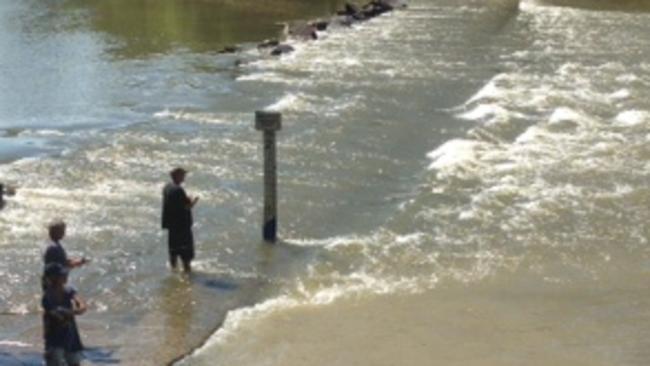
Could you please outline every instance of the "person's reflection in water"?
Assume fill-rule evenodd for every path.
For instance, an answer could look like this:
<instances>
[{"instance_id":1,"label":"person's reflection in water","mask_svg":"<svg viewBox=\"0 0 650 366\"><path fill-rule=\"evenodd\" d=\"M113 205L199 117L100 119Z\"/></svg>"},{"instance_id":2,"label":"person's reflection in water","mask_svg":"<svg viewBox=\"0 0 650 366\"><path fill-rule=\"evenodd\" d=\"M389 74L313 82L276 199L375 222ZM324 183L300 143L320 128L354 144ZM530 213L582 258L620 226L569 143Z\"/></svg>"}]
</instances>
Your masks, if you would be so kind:
<instances>
[{"instance_id":1,"label":"person's reflection in water","mask_svg":"<svg viewBox=\"0 0 650 366\"><path fill-rule=\"evenodd\" d=\"M180 354L191 346L190 341L190 335L193 313L193 293L191 279L186 277L171 276L163 282L161 290L161 308L164 314L165 320L163 348L161 348L160 352L170 352L169 356L174 357Z\"/></svg>"}]
</instances>

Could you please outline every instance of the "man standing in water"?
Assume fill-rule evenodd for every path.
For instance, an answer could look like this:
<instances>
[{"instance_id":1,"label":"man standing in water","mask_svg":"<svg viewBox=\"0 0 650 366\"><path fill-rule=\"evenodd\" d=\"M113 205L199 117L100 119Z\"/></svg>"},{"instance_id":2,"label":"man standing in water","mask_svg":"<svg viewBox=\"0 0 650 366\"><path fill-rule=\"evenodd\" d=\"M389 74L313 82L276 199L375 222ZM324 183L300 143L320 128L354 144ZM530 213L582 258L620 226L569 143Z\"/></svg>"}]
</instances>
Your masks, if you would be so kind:
<instances>
[{"instance_id":1,"label":"man standing in water","mask_svg":"<svg viewBox=\"0 0 650 366\"><path fill-rule=\"evenodd\" d=\"M178 257L180 257L183 263L184 272L191 272L191 262L194 257L194 243L192 231L193 220L191 210L198 201L198 197L191 199L182 187L187 172L182 168L175 168L170 173L172 181L165 186L163 190L162 228L168 230L169 263L172 269L176 269Z\"/></svg>"}]
</instances>

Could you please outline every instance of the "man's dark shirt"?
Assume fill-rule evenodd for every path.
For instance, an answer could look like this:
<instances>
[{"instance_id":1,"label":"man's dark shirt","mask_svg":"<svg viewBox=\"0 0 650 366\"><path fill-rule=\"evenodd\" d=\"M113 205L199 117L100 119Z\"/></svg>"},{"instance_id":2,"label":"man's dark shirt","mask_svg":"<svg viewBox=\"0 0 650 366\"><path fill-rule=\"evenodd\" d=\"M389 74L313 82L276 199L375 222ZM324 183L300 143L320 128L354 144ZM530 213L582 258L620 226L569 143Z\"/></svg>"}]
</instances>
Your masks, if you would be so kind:
<instances>
[{"instance_id":1,"label":"man's dark shirt","mask_svg":"<svg viewBox=\"0 0 650 366\"><path fill-rule=\"evenodd\" d=\"M186 230L191 229L193 222L190 204L190 200L186 194L185 190L180 186L173 183L169 183L164 187L163 194L162 228L172 231L179 230Z\"/></svg>"},{"instance_id":2,"label":"man's dark shirt","mask_svg":"<svg viewBox=\"0 0 650 366\"><path fill-rule=\"evenodd\" d=\"M48 244L43 257L44 261L44 265L52 263L57 263L65 267L69 266L68 265L68 260L67 255L65 249L61 245L61 244L57 242L52 241L48 243Z\"/></svg>"}]
</instances>

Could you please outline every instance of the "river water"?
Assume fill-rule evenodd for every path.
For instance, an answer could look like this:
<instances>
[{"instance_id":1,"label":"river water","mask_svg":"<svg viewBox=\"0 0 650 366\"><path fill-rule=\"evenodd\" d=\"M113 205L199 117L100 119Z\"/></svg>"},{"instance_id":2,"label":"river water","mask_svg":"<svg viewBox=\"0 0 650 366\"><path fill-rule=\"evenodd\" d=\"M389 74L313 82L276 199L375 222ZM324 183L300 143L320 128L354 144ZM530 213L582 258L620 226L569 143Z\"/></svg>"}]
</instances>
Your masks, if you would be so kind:
<instances>
[{"instance_id":1,"label":"river water","mask_svg":"<svg viewBox=\"0 0 650 366\"><path fill-rule=\"evenodd\" d=\"M395 365L646 365L650 360L649 234L650 178L650 46L650 10L643 2L531 1L413 0L408 8L347 29L335 29L279 59L267 59L251 49L237 55L216 55L224 44L259 41L275 30L277 20L330 14L337 2L315 2L309 6L287 1L259 13L274 15L262 23L256 13L240 15L260 31L243 40L227 32L247 24L212 23L207 15L215 3L166 1L156 9L144 0L125 16L117 10L127 2L3 2L0 8L1 28L0 82L1 177L21 187L0 215L0 272L5 280L0 290L0 347L19 359L38 347L38 270L45 222L57 215L69 221L68 248L93 259L93 264L72 274L71 282L89 299L91 311L79 319L92 363L161 364L197 348L180 365ZM186 189L202 198L195 212L198 262L191 278L167 274L163 231L158 230L160 191L168 168L179 163L191 170ZM252 126L253 111L262 107L284 112L284 126L279 135L280 243L271 247L260 243L261 138ZM233 16L245 10L225 1Z\"/></svg>"}]
</instances>

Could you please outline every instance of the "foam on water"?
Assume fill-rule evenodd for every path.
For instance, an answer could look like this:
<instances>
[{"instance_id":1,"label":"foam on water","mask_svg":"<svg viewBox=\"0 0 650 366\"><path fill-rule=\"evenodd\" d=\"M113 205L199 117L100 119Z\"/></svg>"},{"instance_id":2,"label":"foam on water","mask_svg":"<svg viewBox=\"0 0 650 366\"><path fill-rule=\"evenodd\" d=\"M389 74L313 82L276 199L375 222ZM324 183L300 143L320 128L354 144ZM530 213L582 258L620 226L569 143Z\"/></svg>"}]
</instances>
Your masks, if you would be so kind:
<instances>
[{"instance_id":1,"label":"foam on water","mask_svg":"<svg viewBox=\"0 0 650 366\"><path fill-rule=\"evenodd\" d=\"M455 169L461 165L466 164L471 161L475 161L481 147L486 145L480 141L464 140L450 140L438 148L427 155L432 161L428 169L434 169L440 172Z\"/></svg>"},{"instance_id":2,"label":"foam on water","mask_svg":"<svg viewBox=\"0 0 650 366\"><path fill-rule=\"evenodd\" d=\"M186 121L190 121L202 123L217 124L232 124L241 118L240 116L220 115L209 113L198 113L181 110L177 111L167 109L155 113L153 117L160 119L168 119Z\"/></svg>"},{"instance_id":3,"label":"foam on water","mask_svg":"<svg viewBox=\"0 0 650 366\"><path fill-rule=\"evenodd\" d=\"M451 74L445 80L470 80L477 85L461 100L454 100L454 106L442 108L454 122L477 121L470 129L432 147L417 176L409 176L411 192L398 200L378 229L286 241L314 255L306 273L284 283L281 294L256 306L230 312L222 328L184 364L208 364L214 355L229 348L228 342L254 336L255 326L273 314L289 313L294 308L331 306L341 298L426 291L449 281L474 284L502 273L526 273L544 282L567 284L605 278L621 249L633 252L647 243L646 221L650 218L643 203L647 198L647 119L645 66L619 58L601 57L606 44L621 44L615 31L604 36L592 29L595 23L608 30L611 20L581 11L538 7L526 2L512 24L505 23L490 40L459 37L463 57L454 58L453 44L438 46L448 51L439 53L424 45L443 33L426 29L442 19L439 11L467 26L466 16L479 16L487 10L477 6L436 8L437 4L417 4L414 11L398 12L349 30L330 33L324 40L300 47L294 54L277 62L267 59L256 64L256 81L276 82L279 74L287 90L273 107L286 112L304 113L328 100L319 96L320 88L363 96L354 108L376 108L387 115L392 106L411 103L416 97L408 91L418 88L420 98L440 98L443 93L425 94L441 75ZM508 44L502 49L480 49L498 54L498 64L488 78L471 76L490 67L469 50L481 41ZM643 44L632 36L619 52L634 54ZM394 90L393 100L380 98L387 84ZM317 186L311 176L309 182L322 189L340 184L343 178ZM411 118L427 120L432 128L436 119L425 113ZM329 161L320 165L331 170L338 163ZM524 39L510 47L508 37ZM626 14L617 14L613 20L627 20ZM638 254L647 260L646 250ZM372 141L386 143L389 138ZM416 133L427 134L425 127ZM335 103L324 103L330 109Z\"/></svg>"},{"instance_id":4,"label":"foam on water","mask_svg":"<svg viewBox=\"0 0 650 366\"><path fill-rule=\"evenodd\" d=\"M643 125L648 125L648 121L650 118L650 113L647 111L630 110L628 111L624 111L618 114L615 119L616 124L623 127L629 127Z\"/></svg>"},{"instance_id":5,"label":"foam on water","mask_svg":"<svg viewBox=\"0 0 650 366\"><path fill-rule=\"evenodd\" d=\"M302 307L311 307L326 306L343 298L347 298L369 294L395 293L401 291L410 293L422 291L424 286L420 283L422 279L415 278L383 276L362 270L345 274L328 274L329 280L323 283L321 271L316 266L310 266L309 275L305 278L299 279L297 283L286 287L291 292L253 306L232 311L228 315L223 325L204 345L178 364L183 365L204 364L208 363L211 357L209 352L216 347L222 347L235 340L240 338L242 334L254 332L255 326L258 322L263 322L266 317L272 314ZM304 239L290 242L306 246L317 246L326 248L335 252L352 245L368 245L377 240L380 235L371 238L349 237L343 237L326 240L308 240ZM408 245L409 242L418 240L421 235L417 233L412 235L398 238L397 245ZM433 286L438 279L432 278L428 285Z\"/></svg>"},{"instance_id":6,"label":"foam on water","mask_svg":"<svg viewBox=\"0 0 650 366\"><path fill-rule=\"evenodd\" d=\"M8 341L2 340L4 341L0 341L0 346L5 346L16 347L25 348L32 347L32 345L27 343L14 341Z\"/></svg>"},{"instance_id":7,"label":"foam on water","mask_svg":"<svg viewBox=\"0 0 650 366\"><path fill-rule=\"evenodd\" d=\"M309 104L305 99L305 95L287 94L281 98L276 102L266 107L265 109L271 111L275 111L279 112L286 111L304 110Z\"/></svg>"},{"instance_id":8,"label":"foam on water","mask_svg":"<svg viewBox=\"0 0 650 366\"><path fill-rule=\"evenodd\" d=\"M451 110L461 119L488 120L506 110L510 118L499 118L502 123L477 126L467 134L472 139L452 140L429 153L435 194L450 195L463 192L469 196L467 202L459 207L424 209L419 215L435 222L448 223L444 216L449 214L478 227L511 244L507 251L516 252L513 248L519 245L529 246L568 247L581 252L587 247L598 245L604 252L619 244L634 249L646 241L642 223L646 216L643 209L631 197L644 196L645 188L637 183L647 180L642 157L647 155L639 132L648 126L647 113L634 107L644 103L635 97L645 89L641 80L642 67L627 65L623 61L581 62L575 55L570 62L555 60L570 57L566 52L569 48L578 55L591 54L600 40L574 38L573 32L554 40L564 28L557 25L573 23L573 27L593 27L599 16L579 11L523 6L524 15L541 37L525 52L512 53L516 59L547 58L553 60L549 67L521 65L494 77L462 105ZM603 224L625 226L630 233L624 235L615 228L603 235L592 223L583 221L583 215ZM591 266L598 267L598 261L588 265L574 253L563 258L566 263L574 262L585 274L592 275ZM491 240L472 236L470 229L466 240L496 244ZM623 220L607 205L612 205L629 213ZM620 13L614 17L623 18L628 16ZM636 48L633 40L627 47Z\"/></svg>"},{"instance_id":9,"label":"foam on water","mask_svg":"<svg viewBox=\"0 0 650 366\"><path fill-rule=\"evenodd\" d=\"M328 259L310 265L307 273L293 284L285 286L286 293L251 307L236 310L229 313L222 327L202 347L178 364L183 365L207 364L214 360L215 349L232 347L232 342L239 342L249 334L254 334L257 325L268 317L280 313L284 313L301 308L315 308L330 305L343 299L384 294L408 294L419 293L435 287L442 278L451 278L463 282L472 282L489 275L497 263L504 264L513 260L496 253L485 250L469 254L446 254L428 247L433 240L429 233L419 232L399 234L385 230L381 230L368 236L351 235L322 239L289 239L288 244L324 250L323 256ZM448 267L443 263L448 260L472 262L468 267Z\"/></svg>"}]
</instances>

